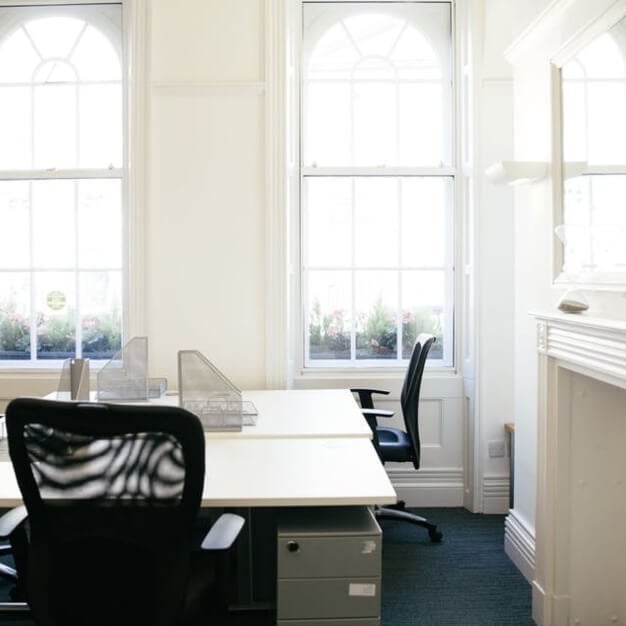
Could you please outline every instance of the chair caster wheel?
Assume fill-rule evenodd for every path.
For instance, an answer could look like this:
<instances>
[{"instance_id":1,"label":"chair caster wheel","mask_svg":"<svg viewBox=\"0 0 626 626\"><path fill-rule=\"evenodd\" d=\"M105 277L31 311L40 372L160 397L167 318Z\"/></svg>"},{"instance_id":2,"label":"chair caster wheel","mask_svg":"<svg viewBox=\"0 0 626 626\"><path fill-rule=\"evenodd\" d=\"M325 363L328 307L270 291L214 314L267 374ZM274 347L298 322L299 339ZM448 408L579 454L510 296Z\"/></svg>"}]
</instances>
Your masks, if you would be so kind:
<instances>
[{"instance_id":1,"label":"chair caster wheel","mask_svg":"<svg viewBox=\"0 0 626 626\"><path fill-rule=\"evenodd\" d=\"M429 535L431 542L433 542L437 543L441 542L443 535L440 531L434 530L433 531L429 531Z\"/></svg>"}]
</instances>

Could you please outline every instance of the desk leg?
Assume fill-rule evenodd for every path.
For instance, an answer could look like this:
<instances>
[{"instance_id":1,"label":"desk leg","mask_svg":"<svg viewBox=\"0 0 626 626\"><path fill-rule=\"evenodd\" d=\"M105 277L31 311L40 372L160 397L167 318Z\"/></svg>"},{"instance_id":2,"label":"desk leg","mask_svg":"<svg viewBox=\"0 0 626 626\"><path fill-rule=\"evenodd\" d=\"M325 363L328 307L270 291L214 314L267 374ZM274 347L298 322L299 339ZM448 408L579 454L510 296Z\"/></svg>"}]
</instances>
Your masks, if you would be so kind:
<instances>
[{"instance_id":1,"label":"desk leg","mask_svg":"<svg viewBox=\"0 0 626 626\"><path fill-rule=\"evenodd\" d=\"M261 610L274 608L276 596L276 529L275 510L271 508L245 508L232 511L246 518L246 523L236 545L235 558L235 576L233 594L231 601L231 608L245 610L254 609Z\"/></svg>"}]
</instances>

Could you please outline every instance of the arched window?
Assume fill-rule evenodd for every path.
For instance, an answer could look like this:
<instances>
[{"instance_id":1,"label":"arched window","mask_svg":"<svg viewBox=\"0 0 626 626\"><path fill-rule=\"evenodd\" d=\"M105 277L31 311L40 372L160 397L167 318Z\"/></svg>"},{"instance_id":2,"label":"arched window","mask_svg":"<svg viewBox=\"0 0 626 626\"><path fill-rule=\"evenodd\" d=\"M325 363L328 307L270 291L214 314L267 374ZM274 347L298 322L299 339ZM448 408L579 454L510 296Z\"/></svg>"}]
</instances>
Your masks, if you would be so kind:
<instances>
[{"instance_id":1,"label":"arched window","mask_svg":"<svg viewBox=\"0 0 626 626\"><path fill-rule=\"evenodd\" d=\"M10 234L0 248L0 360L38 360L81 356L106 359L121 346L123 239L122 189L123 167L123 76L121 22L121 5L72 5L0 7L0 208L0 231Z\"/></svg>"},{"instance_id":2,"label":"arched window","mask_svg":"<svg viewBox=\"0 0 626 626\"><path fill-rule=\"evenodd\" d=\"M451 8L448 3L357 3L351 2L305 3L302 74L302 276L304 311L304 361L306 366L368 365L399 364L408 357L417 332L433 332L438 339L430 358L442 365L453 365L453 263L454 167Z\"/></svg>"}]
</instances>

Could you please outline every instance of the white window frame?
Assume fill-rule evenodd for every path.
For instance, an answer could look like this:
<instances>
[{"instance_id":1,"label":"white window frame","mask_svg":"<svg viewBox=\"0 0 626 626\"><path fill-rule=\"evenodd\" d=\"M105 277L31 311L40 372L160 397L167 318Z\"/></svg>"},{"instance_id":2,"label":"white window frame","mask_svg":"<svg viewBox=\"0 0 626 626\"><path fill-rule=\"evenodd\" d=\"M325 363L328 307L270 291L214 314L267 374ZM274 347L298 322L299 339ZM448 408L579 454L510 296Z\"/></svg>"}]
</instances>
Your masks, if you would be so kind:
<instances>
[{"instance_id":1,"label":"white window frame","mask_svg":"<svg viewBox=\"0 0 626 626\"><path fill-rule=\"evenodd\" d=\"M0 171L0 180L52 180L75 179L79 173L84 178L119 178L122 182L122 220L123 236L122 281L123 337L143 334L145 326L144 252L145 194L146 117L144 113L146 100L145 85L147 51L148 13L148 0L116 0L115 4L120 4L122 9L123 109L123 164L118 168L74 170L70 169L48 170ZM26 361L0 361L0 370L30 377L32 371L57 371L62 365L62 360L30 360ZM20 7L58 5L88 5L108 4L100 0L0 0L0 6Z\"/></svg>"},{"instance_id":2,"label":"white window frame","mask_svg":"<svg viewBox=\"0 0 626 626\"><path fill-rule=\"evenodd\" d=\"M445 315L448 322L444 330L444 358L440 361L428 361L428 369L449 372L456 371L459 357L458 332L458 304L460 300L460 277L457 271L460 249L459 227L460 221L459 211L461 190L459 178L460 138L458 134L458 117L460 90L456 67L457 63L458 45L456 35L456 11L455 0L370 0L377 3L406 4L450 4L451 26L451 123L449 129L451 140L451 165L439 167L333 167L305 166L299 156L297 216L293 218L299 225L297 236L298 250L294 256L300 269L297 278L293 276L295 288L291 291L297 293L297 305L292 307L297 313L297 321L293 322L297 337L292 346L294 370L304 377L345 372L363 371L376 372L404 371L407 359L368 359L329 361L319 360L310 361L307 352L307 334L305 273L303 260L304 232L303 208L304 196L302 188L305 177L322 176L406 176L419 178L431 176L452 179L453 200L446 216L450 245L446 251L446 291L451 297L445 304ZM300 95L298 151L303 133L302 97ZM324 0L325 3L363 3L369 0ZM299 10L304 4L317 2L315 0L299 0ZM300 44L298 44L298 66L301 62ZM352 343L354 343L354 329L352 329ZM303 36L300 26L300 42ZM300 78L297 85L303 85ZM302 20L299 14L299 25Z\"/></svg>"}]
</instances>

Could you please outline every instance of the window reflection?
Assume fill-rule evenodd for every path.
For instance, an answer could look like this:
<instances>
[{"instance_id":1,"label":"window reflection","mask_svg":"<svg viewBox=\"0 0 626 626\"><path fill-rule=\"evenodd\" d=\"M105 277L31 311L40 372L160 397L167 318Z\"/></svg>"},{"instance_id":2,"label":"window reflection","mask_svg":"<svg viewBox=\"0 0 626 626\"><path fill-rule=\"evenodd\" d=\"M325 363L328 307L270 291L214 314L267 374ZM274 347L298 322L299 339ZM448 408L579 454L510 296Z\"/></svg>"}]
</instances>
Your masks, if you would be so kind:
<instances>
[{"instance_id":1,"label":"window reflection","mask_svg":"<svg viewBox=\"0 0 626 626\"><path fill-rule=\"evenodd\" d=\"M602 279L602 274L626 271L626 210L626 114L626 17L608 31L586 46L562 68L563 139L564 179L563 216L564 227L559 232L565 235L563 271L571 281L592 282Z\"/></svg>"}]
</instances>

